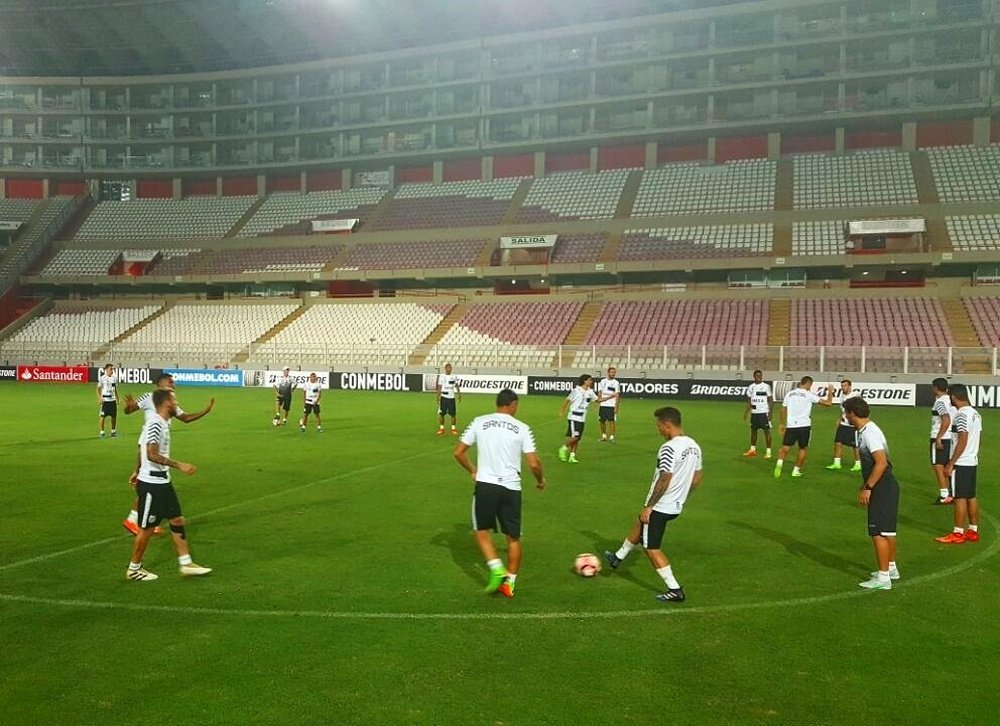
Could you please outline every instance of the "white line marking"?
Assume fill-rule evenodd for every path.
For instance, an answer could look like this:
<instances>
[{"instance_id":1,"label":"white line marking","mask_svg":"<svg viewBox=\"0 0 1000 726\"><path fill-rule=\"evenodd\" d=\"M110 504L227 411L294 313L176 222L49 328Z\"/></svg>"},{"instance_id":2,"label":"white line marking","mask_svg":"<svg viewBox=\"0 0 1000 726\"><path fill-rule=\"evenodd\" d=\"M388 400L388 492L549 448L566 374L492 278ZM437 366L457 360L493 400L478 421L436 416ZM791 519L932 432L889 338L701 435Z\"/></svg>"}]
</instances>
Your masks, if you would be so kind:
<instances>
[{"instance_id":1,"label":"white line marking","mask_svg":"<svg viewBox=\"0 0 1000 726\"><path fill-rule=\"evenodd\" d=\"M560 611L532 613L434 613L266 610L210 608L43 598L0 593L0 602L110 610L167 613L185 615L209 615L268 618L300 618L338 620L550 620L599 619L654 616L673 616L724 613L794 606L804 606L870 596L887 598L892 595L877 595L872 591L856 589L852 591L775 601L698 606L685 606L639 610L572 612ZM893 586L894 589L916 585L960 573L996 555L1000 550L1000 537L987 548L965 561L939 571L909 579ZM999 523L988 514L984 514L996 530Z\"/></svg>"}]
</instances>

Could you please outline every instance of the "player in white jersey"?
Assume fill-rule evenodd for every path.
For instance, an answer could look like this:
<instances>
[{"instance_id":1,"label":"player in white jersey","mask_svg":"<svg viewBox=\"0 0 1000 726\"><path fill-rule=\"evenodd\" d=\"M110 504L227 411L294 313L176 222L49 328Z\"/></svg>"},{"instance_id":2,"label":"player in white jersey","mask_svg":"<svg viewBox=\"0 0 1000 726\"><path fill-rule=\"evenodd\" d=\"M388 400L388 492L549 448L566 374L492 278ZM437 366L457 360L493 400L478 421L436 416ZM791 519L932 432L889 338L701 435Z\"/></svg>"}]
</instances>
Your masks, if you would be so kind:
<instances>
[{"instance_id":1,"label":"player in white jersey","mask_svg":"<svg viewBox=\"0 0 1000 726\"><path fill-rule=\"evenodd\" d=\"M105 365L102 372L99 376L96 390L99 403L99 438L105 438L105 418L111 418L111 437L117 437L117 408L118 404L117 377L114 372L114 366L110 363Z\"/></svg>"},{"instance_id":2,"label":"player in white jersey","mask_svg":"<svg viewBox=\"0 0 1000 726\"><path fill-rule=\"evenodd\" d=\"M931 384L934 397L931 414L930 445L930 461L938 488L938 494L932 504L939 505L953 504L954 500L951 494L950 484L944 472L944 468L951 456L951 447L953 442L952 425L955 414L948 391L948 381L941 376L933 380Z\"/></svg>"},{"instance_id":3,"label":"player in white jersey","mask_svg":"<svg viewBox=\"0 0 1000 726\"><path fill-rule=\"evenodd\" d=\"M772 441L771 424L773 408L773 398L771 386L763 381L763 372L756 369L753 373L753 382L746 389L747 402L744 411L743 418L744 422L750 416L750 447L742 456L749 457L755 457L757 453L758 430L764 430L766 443L765 459L770 459L772 455Z\"/></svg>"},{"instance_id":4,"label":"player in white jersey","mask_svg":"<svg viewBox=\"0 0 1000 726\"><path fill-rule=\"evenodd\" d=\"M854 453L854 463L850 471L854 472L861 471L862 467L857 446L857 435L856 430L847 420L844 404L847 400L860 396L859 392L853 390L852 383L849 379L843 379L841 383L840 398L841 414L835 434L832 463L825 468L829 470L838 470L842 469L841 457L843 445L850 446Z\"/></svg>"},{"instance_id":5,"label":"player in white jersey","mask_svg":"<svg viewBox=\"0 0 1000 726\"><path fill-rule=\"evenodd\" d=\"M156 390L164 390L175 391L174 377L168 373L162 372L156 378L154 391L142 395L139 399L135 399L126 393L124 413L128 415L140 410L144 412L144 422L157 414L153 401L153 396ZM213 397L203 410L191 414L184 412L175 400L173 418L185 423L191 423L207 415L214 407L215 400ZM139 532L137 501L121 524L131 534L135 535ZM136 487L135 475L130 478L130 486ZM159 534L158 526L153 533ZM140 433L140 444L142 435Z\"/></svg>"},{"instance_id":6,"label":"player in white jersey","mask_svg":"<svg viewBox=\"0 0 1000 726\"><path fill-rule=\"evenodd\" d=\"M782 446L779 451L774 472L774 478L780 478L784 461L791 446L795 444L798 448L796 462L791 477L802 477L801 469L804 464L811 436L811 411L814 404L832 406L834 387L832 383L827 385L827 397L822 399L812 392L813 378L805 375L800 381L799 386L791 390L783 400L781 412L783 437Z\"/></svg>"},{"instance_id":7,"label":"player in white jersey","mask_svg":"<svg viewBox=\"0 0 1000 726\"><path fill-rule=\"evenodd\" d=\"M951 385L948 389L952 405L956 409L953 421L953 449L944 470L946 476L950 477L955 506L953 532L935 539L939 542L953 544L979 541L979 509L976 492L978 464L982 426L981 414L971 406L967 387L960 383Z\"/></svg>"},{"instance_id":8,"label":"player in white jersey","mask_svg":"<svg viewBox=\"0 0 1000 726\"><path fill-rule=\"evenodd\" d=\"M546 483L530 426L514 418L518 405L518 396L513 390L505 389L496 396L496 413L476 417L463 433L454 453L455 460L471 475L474 486L472 514L475 539L491 573L485 592L499 592L507 597L512 597L522 558L521 535L521 460L523 455L535 477L537 490L543 490ZM491 533L497 530L497 522L508 543L508 564L505 568L494 547ZM477 463L474 467L468 458L468 448L477 445Z\"/></svg>"},{"instance_id":9,"label":"player in white jersey","mask_svg":"<svg viewBox=\"0 0 1000 726\"><path fill-rule=\"evenodd\" d=\"M667 523L679 516L690 492L702 483L702 453L698 444L683 432L680 411L673 407L662 407L654 412L657 428L666 441L659 449L652 483L638 518L617 552L605 551L604 556L610 567L615 570L640 541L650 562L663 581L667 589L656 597L657 601L679 603L686 599L684 590L673 574L672 566L661 547Z\"/></svg>"},{"instance_id":10,"label":"player in white jersey","mask_svg":"<svg viewBox=\"0 0 1000 726\"><path fill-rule=\"evenodd\" d=\"M296 379L290 374L291 368L286 366L283 370L281 376L276 379L273 387L276 395L275 412L272 423L274 427L287 424L287 420L292 401L293 391L297 386Z\"/></svg>"},{"instance_id":11,"label":"player in white jersey","mask_svg":"<svg viewBox=\"0 0 1000 726\"><path fill-rule=\"evenodd\" d=\"M578 384L563 401L560 414L567 417L566 443L558 449L558 455L561 461L572 463L578 463L576 452L584 431L586 414L589 404L593 402L601 402L614 398L614 393L604 397L600 396L592 390L593 377L588 374L582 374L578 380Z\"/></svg>"},{"instance_id":12,"label":"player in white jersey","mask_svg":"<svg viewBox=\"0 0 1000 726\"><path fill-rule=\"evenodd\" d=\"M320 414L320 401L322 394L322 384L318 379L316 373L311 373L308 380L303 386L304 413L303 417L300 421L300 431L305 432L308 422L309 415L314 413L316 420L317 432L323 432Z\"/></svg>"},{"instance_id":13,"label":"player in white jersey","mask_svg":"<svg viewBox=\"0 0 1000 726\"><path fill-rule=\"evenodd\" d=\"M192 562L185 527L185 522L176 493L170 481L170 468L174 468L187 475L194 475L198 470L193 464L170 459L170 422L176 411L176 401L172 390L159 389L152 394L154 413L145 422L139 444L135 476L140 507L139 531L136 535L131 558L125 576L128 581L152 581L158 579L156 575L142 567L142 559L154 527L162 520L167 519L178 559L180 573L185 576L195 576L209 574L212 570Z\"/></svg>"},{"instance_id":14,"label":"player in white jersey","mask_svg":"<svg viewBox=\"0 0 1000 726\"><path fill-rule=\"evenodd\" d=\"M598 397L607 397L599 404L599 422L601 434L600 442L609 441L615 444L617 418L620 400L620 381L616 378L617 370L613 365L607 369L607 376L599 381L597 388ZM606 435L609 431L610 436Z\"/></svg>"},{"instance_id":15,"label":"player in white jersey","mask_svg":"<svg viewBox=\"0 0 1000 726\"><path fill-rule=\"evenodd\" d=\"M878 590L890 590L892 581L900 578L896 562L896 541L899 495L899 486L894 474L886 439L882 431L870 418L870 406L860 396L854 396L843 403L844 415L857 433L857 445L862 474L862 484L858 497L858 505L867 508L867 519L868 533L872 540L876 556L877 570L871 573L869 580L859 583L862 588Z\"/></svg>"},{"instance_id":16,"label":"player in white jersey","mask_svg":"<svg viewBox=\"0 0 1000 726\"><path fill-rule=\"evenodd\" d=\"M444 436L444 424L446 415L451 416L451 435L457 435L457 416L456 399L461 402L461 393L459 377L452 373L452 365L448 362L444 367L444 373L438 376L436 384L437 404L439 421L438 436Z\"/></svg>"}]
</instances>

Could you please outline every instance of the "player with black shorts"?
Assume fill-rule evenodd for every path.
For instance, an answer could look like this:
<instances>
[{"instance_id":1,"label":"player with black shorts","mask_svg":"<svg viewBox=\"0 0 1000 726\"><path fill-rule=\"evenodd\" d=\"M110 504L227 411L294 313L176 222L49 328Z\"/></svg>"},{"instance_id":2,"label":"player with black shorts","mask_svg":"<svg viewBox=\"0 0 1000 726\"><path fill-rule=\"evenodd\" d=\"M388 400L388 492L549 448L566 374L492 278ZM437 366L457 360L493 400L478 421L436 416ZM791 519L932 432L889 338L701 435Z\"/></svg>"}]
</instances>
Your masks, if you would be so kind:
<instances>
[{"instance_id":1,"label":"player with black shorts","mask_svg":"<svg viewBox=\"0 0 1000 726\"><path fill-rule=\"evenodd\" d=\"M118 405L117 378L114 372L114 366L108 362L104 367L98 379L97 392L99 403L99 438L105 438L105 420L110 417L111 425L110 437L117 437L117 409Z\"/></svg>"},{"instance_id":2,"label":"player with black shorts","mask_svg":"<svg viewBox=\"0 0 1000 726\"><path fill-rule=\"evenodd\" d=\"M462 435L453 455L462 467L472 475L474 490L472 511L475 539L490 572L486 593L499 592L509 598L513 597L522 557L521 538L521 460L523 455L535 477L538 491L545 487L542 465L537 455L532 431L528 425L514 417L518 404L517 394L506 388L496 397L496 412L475 418ZM498 524L508 543L508 565L504 566L493 545L492 532L496 531ZM477 445L477 463L474 467L468 458L468 448Z\"/></svg>"},{"instance_id":3,"label":"player with black shorts","mask_svg":"<svg viewBox=\"0 0 1000 726\"><path fill-rule=\"evenodd\" d=\"M862 483L858 498L859 505L867 508L867 526L876 554L877 568L866 581L859 583L862 588L877 590L890 590L892 581L900 579L896 561L896 538L899 497L899 485L895 478L886 440L882 431L870 418L870 406L860 397L852 397L843 403L844 414L857 432L857 444L861 463Z\"/></svg>"},{"instance_id":4,"label":"player with black shorts","mask_svg":"<svg viewBox=\"0 0 1000 726\"><path fill-rule=\"evenodd\" d=\"M822 399L812 392L813 380L811 376L804 376L797 387L793 389L785 396L781 411L783 435L782 446L779 451L774 472L774 478L780 478L784 461L791 446L798 446L797 458L791 474L793 478L802 477L801 469L804 464L811 436L811 411L814 404L826 406L832 405L834 385L828 383L826 399Z\"/></svg>"},{"instance_id":5,"label":"player with black shorts","mask_svg":"<svg viewBox=\"0 0 1000 726\"><path fill-rule=\"evenodd\" d=\"M273 423L275 427L286 424L292 400L292 392L296 388L297 383L294 377L290 375L290 367L284 367L282 373L282 375L276 379L273 387L276 395L276 402Z\"/></svg>"},{"instance_id":6,"label":"player with black shorts","mask_svg":"<svg viewBox=\"0 0 1000 726\"><path fill-rule=\"evenodd\" d=\"M322 393L322 384L319 380L317 375L314 371L303 386L303 392L304 410L303 417L300 421L300 431L305 432L310 414L315 415L317 428L317 432L323 432L321 417L320 400Z\"/></svg>"},{"instance_id":7,"label":"player with black shorts","mask_svg":"<svg viewBox=\"0 0 1000 726\"><path fill-rule=\"evenodd\" d=\"M938 488L938 494L932 504L939 505L946 505L954 502L948 477L945 476L944 469L951 457L953 439L952 426L956 411L951 404L951 399L948 393L948 380L939 376L932 381L933 402L930 435L930 462Z\"/></svg>"},{"instance_id":8,"label":"player with black shorts","mask_svg":"<svg viewBox=\"0 0 1000 726\"><path fill-rule=\"evenodd\" d=\"M754 370L753 375L753 382L746 389L746 404L743 416L744 421L750 416L750 447L742 456L754 458L757 454L757 447L758 431L763 430L765 434L766 449L764 458L769 460L772 455L772 441L771 426L773 399L771 386L763 380L763 374L761 370Z\"/></svg>"},{"instance_id":9,"label":"player with black shorts","mask_svg":"<svg viewBox=\"0 0 1000 726\"><path fill-rule=\"evenodd\" d=\"M608 441L613 444L616 440L617 417L620 400L620 382L617 378L617 369L613 365L607 369L607 376L598 383L597 390L598 396L604 398L598 408L598 417L601 434L600 442Z\"/></svg>"},{"instance_id":10,"label":"player with black shorts","mask_svg":"<svg viewBox=\"0 0 1000 726\"><path fill-rule=\"evenodd\" d=\"M850 471L854 472L861 471L861 466L856 441L856 429L848 423L843 407L844 402L860 395L859 391L854 391L852 381L844 378L841 382L841 389L839 394L842 412L835 432L833 458L832 463L825 468L829 470L842 470L841 456L843 447L848 446L854 451L854 463Z\"/></svg>"},{"instance_id":11,"label":"player with black shorts","mask_svg":"<svg viewBox=\"0 0 1000 726\"><path fill-rule=\"evenodd\" d=\"M457 435L457 408L456 401L461 399L460 377L452 373L453 369L451 363L446 363L444 367L444 373L438 376L436 384L439 424L437 435L444 436L445 416L451 416L451 435Z\"/></svg>"},{"instance_id":12,"label":"player with black shorts","mask_svg":"<svg viewBox=\"0 0 1000 726\"><path fill-rule=\"evenodd\" d=\"M968 390L964 384L953 384L947 389L956 412L953 421L953 449L949 460L944 469L945 474L951 478L951 485L955 508L953 532L935 539L948 545L979 541L979 510L976 490L977 486L978 457L982 428L982 419L978 411L970 404Z\"/></svg>"}]
</instances>

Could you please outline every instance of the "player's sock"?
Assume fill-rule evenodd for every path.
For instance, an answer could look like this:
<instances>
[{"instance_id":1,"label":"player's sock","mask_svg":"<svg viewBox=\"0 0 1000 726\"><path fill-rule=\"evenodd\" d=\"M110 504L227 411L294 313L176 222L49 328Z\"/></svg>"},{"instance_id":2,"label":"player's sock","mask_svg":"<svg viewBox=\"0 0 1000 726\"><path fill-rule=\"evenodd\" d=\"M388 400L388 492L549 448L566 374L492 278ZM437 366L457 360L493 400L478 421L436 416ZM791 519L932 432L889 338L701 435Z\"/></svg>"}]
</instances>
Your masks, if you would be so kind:
<instances>
[{"instance_id":1,"label":"player's sock","mask_svg":"<svg viewBox=\"0 0 1000 726\"><path fill-rule=\"evenodd\" d=\"M953 527L953 532L957 534L964 534L964 532L963 528L959 527L955 526L957 527Z\"/></svg>"},{"instance_id":2,"label":"player's sock","mask_svg":"<svg viewBox=\"0 0 1000 726\"><path fill-rule=\"evenodd\" d=\"M128 521L136 523L138 522L138 514L137 510L133 509L129 511L127 518Z\"/></svg>"},{"instance_id":3,"label":"player's sock","mask_svg":"<svg viewBox=\"0 0 1000 726\"><path fill-rule=\"evenodd\" d=\"M141 562L137 563L133 562L130 561L128 568L131 571L137 571L142 568L142 564Z\"/></svg>"},{"instance_id":4,"label":"player's sock","mask_svg":"<svg viewBox=\"0 0 1000 726\"><path fill-rule=\"evenodd\" d=\"M784 461L783 459L778 459L776 462L775 467L778 471L779 470L783 467Z\"/></svg>"},{"instance_id":5,"label":"player's sock","mask_svg":"<svg viewBox=\"0 0 1000 726\"><path fill-rule=\"evenodd\" d=\"M613 442L615 441L615 437L616 436L612 435L609 437L609 441Z\"/></svg>"},{"instance_id":6,"label":"player's sock","mask_svg":"<svg viewBox=\"0 0 1000 726\"><path fill-rule=\"evenodd\" d=\"M941 499L945 499L949 496L950 492L948 488L940 488L939 491L939 495Z\"/></svg>"},{"instance_id":7,"label":"player's sock","mask_svg":"<svg viewBox=\"0 0 1000 726\"><path fill-rule=\"evenodd\" d=\"M191 565L193 561L191 556L189 555L182 555L178 557L178 561L181 566Z\"/></svg>"},{"instance_id":8,"label":"player's sock","mask_svg":"<svg viewBox=\"0 0 1000 726\"><path fill-rule=\"evenodd\" d=\"M492 571L494 571L498 569L502 570L504 569L502 561L498 558L496 559L491 559L486 562L488 568Z\"/></svg>"},{"instance_id":9,"label":"player's sock","mask_svg":"<svg viewBox=\"0 0 1000 726\"><path fill-rule=\"evenodd\" d=\"M766 448L765 455L766 457L770 457L772 455L772 451L771 448Z\"/></svg>"},{"instance_id":10,"label":"player's sock","mask_svg":"<svg viewBox=\"0 0 1000 726\"><path fill-rule=\"evenodd\" d=\"M616 553L616 557L620 560L624 560L632 550L635 546L633 543L626 539Z\"/></svg>"},{"instance_id":11,"label":"player's sock","mask_svg":"<svg viewBox=\"0 0 1000 726\"><path fill-rule=\"evenodd\" d=\"M679 589L680 585L672 573L672 566L668 565L657 569L657 573L661 576L668 589Z\"/></svg>"},{"instance_id":12,"label":"player's sock","mask_svg":"<svg viewBox=\"0 0 1000 726\"><path fill-rule=\"evenodd\" d=\"M841 465L841 457L834 457L833 462L833 464L837 466Z\"/></svg>"},{"instance_id":13,"label":"player's sock","mask_svg":"<svg viewBox=\"0 0 1000 726\"><path fill-rule=\"evenodd\" d=\"M506 575L506 579L510 584L512 586L514 585L516 581L517 575L516 573L509 573Z\"/></svg>"},{"instance_id":14,"label":"player's sock","mask_svg":"<svg viewBox=\"0 0 1000 726\"><path fill-rule=\"evenodd\" d=\"M974 532L978 532L978 525L969 524L967 528L968 530L969 531Z\"/></svg>"},{"instance_id":15,"label":"player's sock","mask_svg":"<svg viewBox=\"0 0 1000 726\"><path fill-rule=\"evenodd\" d=\"M881 582L886 583L890 582L889 570L883 571L879 570L877 575L877 579Z\"/></svg>"},{"instance_id":16,"label":"player's sock","mask_svg":"<svg viewBox=\"0 0 1000 726\"><path fill-rule=\"evenodd\" d=\"M794 466L792 472L793 476L801 473L801 471L799 467L798 466Z\"/></svg>"}]
</instances>

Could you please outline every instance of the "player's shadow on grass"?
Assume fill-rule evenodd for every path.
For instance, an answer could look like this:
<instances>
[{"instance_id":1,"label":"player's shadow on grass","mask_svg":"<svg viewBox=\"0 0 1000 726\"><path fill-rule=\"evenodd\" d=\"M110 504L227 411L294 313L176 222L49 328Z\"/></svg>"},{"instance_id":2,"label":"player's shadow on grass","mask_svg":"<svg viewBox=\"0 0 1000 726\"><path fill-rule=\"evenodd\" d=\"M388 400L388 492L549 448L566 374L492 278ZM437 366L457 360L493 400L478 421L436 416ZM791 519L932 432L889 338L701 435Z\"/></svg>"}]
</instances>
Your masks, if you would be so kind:
<instances>
[{"instance_id":1,"label":"player's shadow on grass","mask_svg":"<svg viewBox=\"0 0 1000 726\"><path fill-rule=\"evenodd\" d=\"M481 566L477 546L468 525L462 524L455 524L452 530L439 533L430 539L430 544L447 549L450 553L454 562L471 580L478 581L483 579L483 570ZM497 550L505 555L505 547L501 544Z\"/></svg>"},{"instance_id":2,"label":"player's shadow on grass","mask_svg":"<svg viewBox=\"0 0 1000 726\"><path fill-rule=\"evenodd\" d=\"M603 554L605 550L615 551L621 542L613 542L595 532L582 530L580 534L592 543L591 550L601 560L602 570L599 576L614 576L628 581L637 586L657 593L662 592L662 586L653 585L646 581L640 580L634 573L637 566L647 573L652 571L647 558L641 546L637 546L626 560L617 569L613 570L608 566ZM570 572L576 573L571 566Z\"/></svg>"},{"instance_id":3,"label":"player's shadow on grass","mask_svg":"<svg viewBox=\"0 0 1000 726\"><path fill-rule=\"evenodd\" d=\"M853 562L808 543L798 540L786 533L773 530L749 524L745 522L729 521L730 525L745 529L761 537L782 545L789 554L801 557L805 557L824 567L840 572L853 573L865 568L864 563Z\"/></svg>"}]
</instances>

